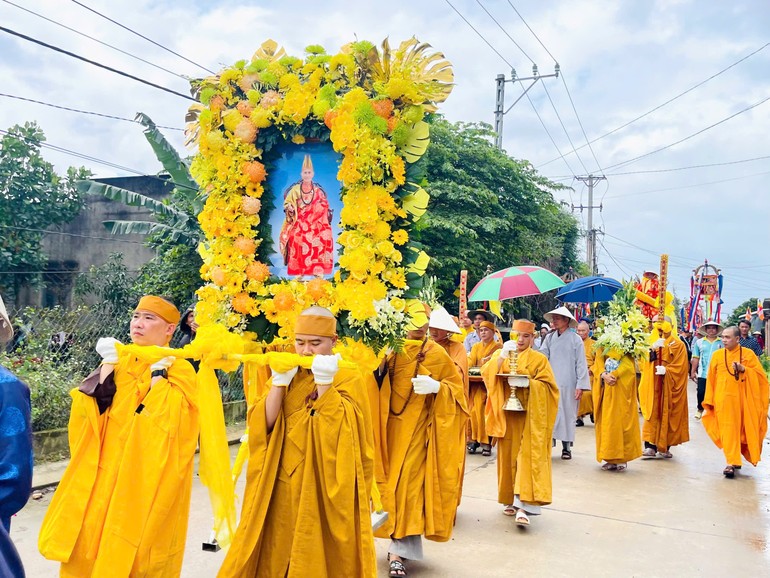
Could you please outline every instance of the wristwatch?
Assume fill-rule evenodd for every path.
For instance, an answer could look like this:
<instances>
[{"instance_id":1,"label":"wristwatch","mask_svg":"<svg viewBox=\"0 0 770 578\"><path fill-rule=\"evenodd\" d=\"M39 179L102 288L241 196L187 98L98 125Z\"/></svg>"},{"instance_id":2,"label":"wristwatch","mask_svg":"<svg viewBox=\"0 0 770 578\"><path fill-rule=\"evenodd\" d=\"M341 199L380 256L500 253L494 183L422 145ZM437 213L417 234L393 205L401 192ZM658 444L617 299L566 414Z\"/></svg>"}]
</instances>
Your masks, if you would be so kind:
<instances>
[{"instance_id":1,"label":"wristwatch","mask_svg":"<svg viewBox=\"0 0 770 578\"><path fill-rule=\"evenodd\" d=\"M153 370L151 373L151 377L162 377L166 379L168 378L168 374L167 369L160 369L158 370Z\"/></svg>"}]
</instances>

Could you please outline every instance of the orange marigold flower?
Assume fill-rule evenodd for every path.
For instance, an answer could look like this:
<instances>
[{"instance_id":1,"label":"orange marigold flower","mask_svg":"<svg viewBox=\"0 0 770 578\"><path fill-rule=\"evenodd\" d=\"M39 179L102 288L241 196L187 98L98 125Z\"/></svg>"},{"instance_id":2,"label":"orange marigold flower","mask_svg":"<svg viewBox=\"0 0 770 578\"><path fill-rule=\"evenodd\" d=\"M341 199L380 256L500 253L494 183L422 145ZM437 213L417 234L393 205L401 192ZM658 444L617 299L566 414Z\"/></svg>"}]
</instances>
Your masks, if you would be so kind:
<instances>
[{"instance_id":1,"label":"orange marigold flower","mask_svg":"<svg viewBox=\"0 0 770 578\"><path fill-rule=\"evenodd\" d=\"M313 299L314 301L318 301L326 296L326 287L328 286L328 282L324 279L319 277L316 277L307 283L306 290L307 295Z\"/></svg>"},{"instance_id":2,"label":"orange marigold flower","mask_svg":"<svg viewBox=\"0 0 770 578\"><path fill-rule=\"evenodd\" d=\"M394 117L396 116L392 116L387 119L387 127L388 133L392 133L394 129L398 126L399 122L398 118Z\"/></svg>"},{"instance_id":3,"label":"orange marigold flower","mask_svg":"<svg viewBox=\"0 0 770 578\"><path fill-rule=\"evenodd\" d=\"M339 115L336 111L329 109L324 115L324 123L331 131L332 127L333 120Z\"/></svg>"},{"instance_id":4,"label":"orange marigold flower","mask_svg":"<svg viewBox=\"0 0 770 578\"><path fill-rule=\"evenodd\" d=\"M216 112L224 110L226 104L224 99L221 94L216 94L210 99L209 104L209 110Z\"/></svg>"},{"instance_id":5,"label":"orange marigold flower","mask_svg":"<svg viewBox=\"0 0 770 578\"><path fill-rule=\"evenodd\" d=\"M248 314L251 310L254 302L247 292L241 292L234 297L232 301L232 307L234 311L244 314Z\"/></svg>"},{"instance_id":6,"label":"orange marigold flower","mask_svg":"<svg viewBox=\"0 0 770 578\"><path fill-rule=\"evenodd\" d=\"M227 283L227 274L224 270L219 267L215 267L211 272L211 280L217 285L221 287Z\"/></svg>"},{"instance_id":7,"label":"orange marigold flower","mask_svg":"<svg viewBox=\"0 0 770 578\"><path fill-rule=\"evenodd\" d=\"M286 290L281 290L275 294L273 300L274 306L277 311L288 311L293 308L295 303L295 299L293 295L290 291Z\"/></svg>"},{"instance_id":8,"label":"orange marigold flower","mask_svg":"<svg viewBox=\"0 0 770 578\"><path fill-rule=\"evenodd\" d=\"M261 203L260 199L244 195L242 198L242 209L245 214L252 215L256 214L260 211L261 207Z\"/></svg>"},{"instance_id":9,"label":"orange marigold flower","mask_svg":"<svg viewBox=\"0 0 770 578\"><path fill-rule=\"evenodd\" d=\"M237 238L234 242L234 248L244 255L251 255L255 253L256 247L256 243L252 239L242 236Z\"/></svg>"},{"instance_id":10,"label":"orange marigold flower","mask_svg":"<svg viewBox=\"0 0 770 578\"><path fill-rule=\"evenodd\" d=\"M240 100L236 106L237 110L245 117L249 117L254 109L254 105L247 100Z\"/></svg>"},{"instance_id":11,"label":"orange marigold flower","mask_svg":"<svg viewBox=\"0 0 770 578\"><path fill-rule=\"evenodd\" d=\"M270 274L269 269L264 263L258 262L252 262L246 267L245 271L246 275L249 280L253 280L259 282L263 282L268 279Z\"/></svg>"},{"instance_id":12,"label":"orange marigold flower","mask_svg":"<svg viewBox=\"0 0 770 578\"><path fill-rule=\"evenodd\" d=\"M374 101L372 104L374 110L377 115L387 120L391 115L394 107L392 100L388 99Z\"/></svg>"},{"instance_id":13,"label":"orange marigold flower","mask_svg":"<svg viewBox=\"0 0 770 578\"><path fill-rule=\"evenodd\" d=\"M245 163L243 167L243 171L249 178L253 182L261 182L265 180L266 174L265 168L263 164L257 161L250 161Z\"/></svg>"},{"instance_id":14,"label":"orange marigold flower","mask_svg":"<svg viewBox=\"0 0 770 578\"><path fill-rule=\"evenodd\" d=\"M274 90L267 90L263 95L259 103L261 107L266 109L276 105L280 103L281 99L280 93Z\"/></svg>"},{"instance_id":15,"label":"orange marigold flower","mask_svg":"<svg viewBox=\"0 0 770 578\"><path fill-rule=\"evenodd\" d=\"M246 143L252 143L255 141L258 131L256 126L251 121L245 118L239 122L233 133L235 137Z\"/></svg>"},{"instance_id":16,"label":"orange marigold flower","mask_svg":"<svg viewBox=\"0 0 770 578\"><path fill-rule=\"evenodd\" d=\"M244 93L245 93L254 88L254 83L259 81L259 74L244 74L240 80L238 81L238 85Z\"/></svg>"}]
</instances>

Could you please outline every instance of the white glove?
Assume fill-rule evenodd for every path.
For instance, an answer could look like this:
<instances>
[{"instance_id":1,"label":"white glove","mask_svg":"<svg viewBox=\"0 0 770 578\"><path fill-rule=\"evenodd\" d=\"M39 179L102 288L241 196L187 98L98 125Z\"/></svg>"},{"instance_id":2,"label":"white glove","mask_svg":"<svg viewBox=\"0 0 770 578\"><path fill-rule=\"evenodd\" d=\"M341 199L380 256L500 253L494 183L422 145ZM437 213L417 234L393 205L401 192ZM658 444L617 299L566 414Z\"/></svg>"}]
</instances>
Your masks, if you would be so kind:
<instances>
[{"instance_id":1,"label":"white glove","mask_svg":"<svg viewBox=\"0 0 770 578\"><path fill-rule=\"evenodd\" d=\"M512 352L517 350L517 342L512 340L504 342L502 347L501 356L507 358L510 354Z\"/></svg>"},{"instance_id":2,"label":"white glove","mask_svg":"<svg viewBox=\"0 0 770 578\"><path fill-rule=\"evenodd\" d=\"M661 338L660 338L654 342L651 347L654 351L663 347L665 343L665 339Z\"/></svg>"},{"instance_id":3,"label":"white glove","mask_svg":"<svg viewBox=\"0 0 770 578\"><path fill-rule=\"evenodd\" d=\"M175 361L175 357L169 356L161 359L149 366L151 371L163 370L167 370Z\"/></svg>"},{"instance_id":4,"label":"white glove","mask_svg":"<svg viewBox=\"0 0 770 578\"><path fill-rule=\"evenodd\" d=\"M338 363L340 358L339 354L333 355L315 355L311 368L314 378L315 383L319 385L330 385L333 381L334 377L339 369Z\"/></svg>"},{"instance_id":5,"label":"white glove","mask_svg":"<svg viewBox=\"0 0 770 578\"><path fill-rule=\"evenodd\" d=\"M655 365L655 375L665 375L666 373L666 367L661 365L657 365L656 367Z\"/></svg>"},{"instance_id":6,"label":"white glove","mask_svg":"<svg viewBox=\"0 0 770 578\"><path fill-rule=\"evenodd\" d=\"M427 375L419 375L411 379L414 392L420 395L434 394L439 392L440 386L440 382Z\"/></svg>"},{"instance_id":7,"label":"white glove","mask_svg":"<svg viewBox=\"0 0 770 578\"><path fill-rule=\"evenodd\" d=\"M118 362L118 354L116 345L122 345L122 343L116 339L111 337L104 337L98 339L95 349L103 359L103 363L116 365Z\"/></svg>"},{"instance_id":8,"label":"white glove","mask_svg":"<svg viewBox=\"0 0 770 578\"><path fill-rule=\"evenodd\" d=\"M277 372L271 369L272 373L272 385L282 387L288 387L298 371L298 367L295 367L286 372Z\"/></svg>"}]
</instances>

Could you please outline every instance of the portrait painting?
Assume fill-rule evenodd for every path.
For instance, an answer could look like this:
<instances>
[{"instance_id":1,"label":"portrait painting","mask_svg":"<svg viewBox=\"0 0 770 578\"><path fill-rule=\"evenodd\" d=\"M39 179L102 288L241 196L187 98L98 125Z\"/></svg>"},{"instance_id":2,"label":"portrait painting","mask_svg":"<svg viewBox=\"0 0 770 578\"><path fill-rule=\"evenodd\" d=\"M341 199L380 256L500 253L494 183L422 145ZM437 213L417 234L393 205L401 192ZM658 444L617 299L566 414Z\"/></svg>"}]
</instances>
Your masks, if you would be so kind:
<instances>
[{"instance_id":1,"label":"portrait painting","mask_svg":"<svg viewBox=\"0 0 770 578\"><path fill-rule=\"evenodd\" d=\"M268 184L275 195L276 207L269 217L272 232L273 252L270 256L271 273L284 277L294 278L331 277L338 266L338 246L336 241L340 233L339 218L342 205L340 197L340 184L336 177L341 156L334 151L330 143L307 143L300 145L287 143L278 149L278 157L268 179Z\"/></svg>"}]
</instances>

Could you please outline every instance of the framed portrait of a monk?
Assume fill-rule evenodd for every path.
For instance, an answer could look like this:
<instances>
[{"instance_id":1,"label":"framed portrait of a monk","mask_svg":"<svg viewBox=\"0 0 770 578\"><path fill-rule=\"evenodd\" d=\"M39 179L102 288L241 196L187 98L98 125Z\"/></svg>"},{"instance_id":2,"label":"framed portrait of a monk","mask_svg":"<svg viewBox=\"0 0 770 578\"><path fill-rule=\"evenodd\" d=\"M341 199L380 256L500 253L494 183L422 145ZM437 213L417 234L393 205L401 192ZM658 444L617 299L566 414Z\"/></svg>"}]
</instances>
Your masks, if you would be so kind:
<instances>
[{"instance_id":1,"label":"framed portrait of a monk","mask_svg":"<svg viewBox=\"0 0 770 578\"><path fill-rule=\"evenodd\" d=\"M276 195L276 208L268 217L272 232L273 252L270 256L270 269L273 274L286 278L332 277L338 265L338 251L337 240L340 234L339 219L342 203L340 197L340 184L336 177L342 156L335 152L329 142L322 143L288 144L279 147L275 165L268 178L268 184Z\"/></svg>"}]
</instances>

